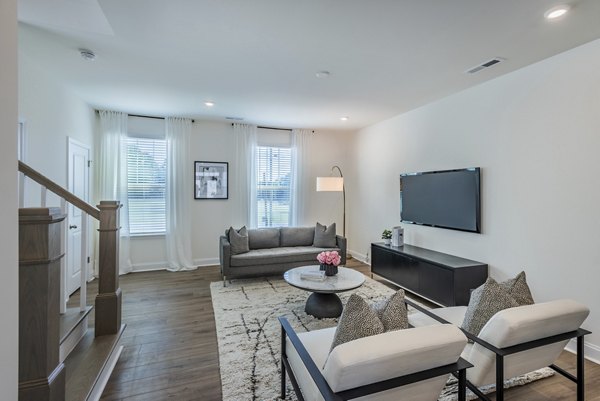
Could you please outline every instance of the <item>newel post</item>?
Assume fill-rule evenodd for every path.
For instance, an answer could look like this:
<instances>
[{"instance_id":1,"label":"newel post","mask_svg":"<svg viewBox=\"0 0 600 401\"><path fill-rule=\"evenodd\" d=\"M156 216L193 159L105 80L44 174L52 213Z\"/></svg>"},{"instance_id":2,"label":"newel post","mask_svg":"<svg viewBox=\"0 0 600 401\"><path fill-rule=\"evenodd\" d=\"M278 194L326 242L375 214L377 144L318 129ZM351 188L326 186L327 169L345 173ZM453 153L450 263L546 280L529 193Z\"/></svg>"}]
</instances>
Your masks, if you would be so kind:
<instances>
[{"instance_id":1,"label":"newel post","mask_svg":"<svg viewBox=\"0 0 600 401\"><path fill-rule=\"evenodd\" d=\"M65 217L59 208L28 208L19 210L19 401L57 401L65 399L65 374L64 365L59 360L59 346L60 270L61 259L64 255L61 250L61 223Z\"/></svg>"},{"instance_id":2,"label":"newel post","mask_svg":"<svg viewBox=\"0 0 600 401\"><path fill-rule=\"evenodd\" d=\"M99 230L99 285L98 294L95 301L95 335L100 336L108 334L115 334L120 330L121 324L121 290L119 287L119 216L120 202L116 201L102 201L96 206L100 209Z\"/></svg>"}]
</instances>

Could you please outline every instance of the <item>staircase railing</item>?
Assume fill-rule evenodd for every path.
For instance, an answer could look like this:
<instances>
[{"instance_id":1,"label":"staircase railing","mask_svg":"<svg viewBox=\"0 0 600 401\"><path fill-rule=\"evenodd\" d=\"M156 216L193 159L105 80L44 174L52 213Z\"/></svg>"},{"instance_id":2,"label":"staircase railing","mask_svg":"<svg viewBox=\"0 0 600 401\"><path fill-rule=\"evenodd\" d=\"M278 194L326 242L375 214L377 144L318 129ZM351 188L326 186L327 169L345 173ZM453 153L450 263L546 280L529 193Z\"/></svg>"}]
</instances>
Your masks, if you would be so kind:
<instances>
[{"instance_id":1,"label":"staircase railing","mask_svg":"<svg viewBox=\"0 0 600 401\"><path fill-rule=\"evenodd\" d=\"M116 201L102 201L94 207L19 160L18 166L20 187L22 196L26 176L41 185L41 208L22 208L24 199L20 198L19 259L20 284L19 353L19 400L25 401L45 399L59 400L64 399L65 385L64 363L59 358L59 343L58 339L59 313L64 313L66 306L65 294L66 282L65 266L66 208L67 202L82 211L82 236L80 308L84 312L87 307L87 277L88 215L99 221L98 292L95 301L95 336L117 334L121 329L121 291L119 287L119 217L120 203ZM48 189L62 199L60 209L46 207Z\"/></svg>"},{"instance_id":2,"label":"staircase railing","mask_svg":"<svg viewBox=\"0 0 600 401\"><path fill-rule=\"evenodd\" d=\"M67 202L76 207L82 211L82 265L81 269L82 283L80 293L80 306L83 311L86 307L87 259L87 215L99 220L98 293L95 300L95 336L118 333L121 325L121 291L119 287L119 217L120 203L116 201L102 201L95 207L86 202L19 160L18 171L23 174L20 177L20 186L23 187L26 176L42 186L42 207L46 207L46 188L61 198L61 211L65 215ZM65 285L61 279L61 287Z\"/></svg>"}]
</instances>

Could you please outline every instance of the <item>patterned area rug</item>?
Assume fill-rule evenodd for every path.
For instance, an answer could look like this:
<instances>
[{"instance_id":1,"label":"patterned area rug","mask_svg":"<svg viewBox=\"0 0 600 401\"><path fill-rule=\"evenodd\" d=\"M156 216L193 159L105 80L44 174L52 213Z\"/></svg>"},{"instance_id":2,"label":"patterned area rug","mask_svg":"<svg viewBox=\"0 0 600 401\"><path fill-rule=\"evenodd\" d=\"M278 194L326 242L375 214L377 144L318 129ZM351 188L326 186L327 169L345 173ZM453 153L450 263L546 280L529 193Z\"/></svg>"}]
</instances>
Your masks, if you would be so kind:
<instances>
[{"instance_id":1,"label":"patterned area rug","mask_svg":"<svg viewBox=\"0 0 600 401\"><path fill-rule=\"evenodd\" d=\"M216 323L218 342L222 390L222 400L227 401L256 401L279 400L280 360L280 326L277 320L278 316L285 316L296 331L308 331L335 326L338 319L317 319L304 313L304 306L309 293L290 286L282 279L277 277L254 279L234 280L224 288L222 282L211 283L211 293ZM367 277L364 285L353 292L374 303L385 299L395 292L392 289ZM553 371L547 368L514 379L506 383L505 388L524 384L552 375ZM456 384L450 380L439 400L444 401L456 401ZM288 400L296 400L293 390L288 382ZM339 294L344 304L352 291ZM493 392L495 387L485 388L483 392Z\"/></svg>"}]
</instances>

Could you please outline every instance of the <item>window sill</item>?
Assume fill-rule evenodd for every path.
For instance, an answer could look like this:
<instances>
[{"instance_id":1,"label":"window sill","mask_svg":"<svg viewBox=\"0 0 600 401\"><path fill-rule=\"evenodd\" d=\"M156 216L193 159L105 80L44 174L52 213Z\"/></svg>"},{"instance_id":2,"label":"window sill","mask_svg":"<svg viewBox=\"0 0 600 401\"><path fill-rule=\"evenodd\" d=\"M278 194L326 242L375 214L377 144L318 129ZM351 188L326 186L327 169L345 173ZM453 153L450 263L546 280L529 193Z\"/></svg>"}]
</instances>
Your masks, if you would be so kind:
<instances>
[{"instance_id":1,"label":"window sill","mask_svg":"<svg viewBox=\"0 0 600 401\"><path fill-rule=\"evenodd\" d=\"M144 238L148 238L165 237L166 233L162 232L164 233L152 233L134 234L130 234L130 238L135 239L140 238L140 239Z\"/></svg>"}]
</instances>

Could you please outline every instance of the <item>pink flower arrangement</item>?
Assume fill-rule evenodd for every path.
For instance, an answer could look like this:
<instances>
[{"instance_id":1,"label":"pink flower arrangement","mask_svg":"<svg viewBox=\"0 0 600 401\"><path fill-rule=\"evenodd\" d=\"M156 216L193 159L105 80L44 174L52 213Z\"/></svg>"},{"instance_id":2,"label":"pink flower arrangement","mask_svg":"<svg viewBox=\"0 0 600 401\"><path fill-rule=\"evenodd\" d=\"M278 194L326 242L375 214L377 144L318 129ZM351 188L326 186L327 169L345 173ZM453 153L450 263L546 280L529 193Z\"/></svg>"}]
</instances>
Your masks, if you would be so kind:
<instances>
[{"instance_id":1,"label":"pink flower arrangement","mask_svg":"<svg viewBox=\"0 0 600 401\"><path fill-rule=\"evenodd\" d=\"M319 253L317 257L317 259L321 264L325 264L337 266L341 263L341 258L338 252L336 251L324 251L320 253Z\"/></svg>"}]
</instances>

